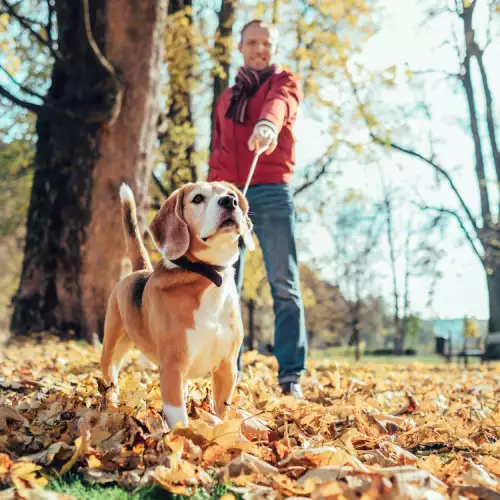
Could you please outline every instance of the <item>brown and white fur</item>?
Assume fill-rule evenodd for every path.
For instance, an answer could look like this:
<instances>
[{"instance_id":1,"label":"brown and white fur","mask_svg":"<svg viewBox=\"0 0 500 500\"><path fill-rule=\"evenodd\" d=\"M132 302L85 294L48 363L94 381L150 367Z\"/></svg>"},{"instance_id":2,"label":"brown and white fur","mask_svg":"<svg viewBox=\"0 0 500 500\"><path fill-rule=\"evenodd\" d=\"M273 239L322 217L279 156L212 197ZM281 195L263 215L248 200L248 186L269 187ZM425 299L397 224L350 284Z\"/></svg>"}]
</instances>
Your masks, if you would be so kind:
<instances>
[{"instance_id":1,"label":"brown and white fur","mask_svg":"<svg viewBox=\"0 0 500 500\"><path fill-rule=\"evenodd\" d=\"M214 409L219 417L224 418L227 406L231 400L237 377L237 357L243 338L243 329L237 292L234 279L234 264L238 258L238 241L241 235L248 248L253 248L247 200L232 184L220 182L199 182L188 184L173 193L163 204L150 225L149 231L163 259L154 271L138 229L134 197L130 188L123 183L120 190L124 232L133 272L116 284L109 299L105 322L101 367L106 383L113 383L118 394L118 374L126 354L134 344L153 363L159 367L161 392L165 417L171 430L178 424L188 426L185 396L187 380L211 373L213 381ZM206 277L179 267L171 262L184 255L191 261L221 266L222 285L218 287Z\"/></svg>"}]
</instances>

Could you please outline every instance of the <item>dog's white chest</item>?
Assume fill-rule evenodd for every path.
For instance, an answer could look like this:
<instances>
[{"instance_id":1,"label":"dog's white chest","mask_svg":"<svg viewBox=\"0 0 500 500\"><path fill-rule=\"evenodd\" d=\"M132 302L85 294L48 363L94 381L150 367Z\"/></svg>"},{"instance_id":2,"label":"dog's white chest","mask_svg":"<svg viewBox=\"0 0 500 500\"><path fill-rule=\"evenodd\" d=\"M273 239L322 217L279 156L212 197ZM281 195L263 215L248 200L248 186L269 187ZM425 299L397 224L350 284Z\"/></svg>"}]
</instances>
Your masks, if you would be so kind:
<instances>
[{"instance_id":1,"label":"dog's white chest","mask_svg":"<svg viewBox=\"0 0 500 500\"><path fill-rule=\"evenodd\" d=\"M233 279L225 279L221 287L209 287L202 296L198 310L194 312L194 328L187 330L187 341L189 364L189 378L194 378L206 375L219 365L222 360L228 358L234 345L234 339L235 333L230 329L231 319L231 312L234 307L234 300L236 300L236 288Z\"/></svg>"}]
</instances>

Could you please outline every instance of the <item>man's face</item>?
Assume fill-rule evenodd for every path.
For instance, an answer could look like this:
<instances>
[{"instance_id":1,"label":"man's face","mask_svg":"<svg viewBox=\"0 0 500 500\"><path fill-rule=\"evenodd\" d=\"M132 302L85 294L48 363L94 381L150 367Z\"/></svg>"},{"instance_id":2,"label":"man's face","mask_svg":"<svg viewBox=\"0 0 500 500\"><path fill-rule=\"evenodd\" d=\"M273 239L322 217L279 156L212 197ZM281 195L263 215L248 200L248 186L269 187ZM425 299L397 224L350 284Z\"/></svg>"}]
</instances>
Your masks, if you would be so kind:
<instances>
[{"instance_id":1,"label":"man's face","mask_svg":"<svg viewBox=\"0 0 500 500\"><path fill-rule=\"evenodd\" d=\"M270 32L269 28L258 24L251 24L244 32L242 40L239 45L239 49L243 56L245 65L253 69L260 70L265 68L270 65L271 57L276 53L276 40L273 32Z\"/></svg>"}]
</instances>

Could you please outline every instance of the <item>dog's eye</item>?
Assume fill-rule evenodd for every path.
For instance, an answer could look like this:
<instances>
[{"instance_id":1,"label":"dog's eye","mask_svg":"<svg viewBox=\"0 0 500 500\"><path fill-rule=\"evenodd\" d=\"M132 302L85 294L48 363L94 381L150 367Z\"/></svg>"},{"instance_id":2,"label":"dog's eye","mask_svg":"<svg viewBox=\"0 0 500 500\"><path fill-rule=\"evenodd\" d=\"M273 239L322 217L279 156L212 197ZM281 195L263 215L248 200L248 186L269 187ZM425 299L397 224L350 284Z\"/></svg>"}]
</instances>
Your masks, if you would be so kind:
<instances>
[{"instance_id":1,"label":"dog's eye","mask_svg":"<svg viewBox=\"0 0 500 500\"><path fill-rule=\"evenodd\" d=\"M205 198L203 195L199 194L198 194L192 199L192 203L199 204L203 202Z\"/></svg>"}]
</instances>

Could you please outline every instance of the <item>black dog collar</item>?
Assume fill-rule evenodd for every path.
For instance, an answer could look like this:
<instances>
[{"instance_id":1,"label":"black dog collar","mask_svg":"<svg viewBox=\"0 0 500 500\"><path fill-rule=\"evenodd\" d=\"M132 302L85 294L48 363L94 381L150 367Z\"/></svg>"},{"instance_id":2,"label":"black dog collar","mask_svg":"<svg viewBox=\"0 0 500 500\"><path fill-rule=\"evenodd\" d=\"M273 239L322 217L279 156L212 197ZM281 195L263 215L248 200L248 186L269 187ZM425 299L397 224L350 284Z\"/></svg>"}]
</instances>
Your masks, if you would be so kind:
<instances>
[{"instance_id":1,"label":"black dog collar","mask_svg":"<svg viewBox=\"0 0 500 500\"><path fill-rule=\"evenodd\" d=\"M205 277L214 283L218 287L220 287L222 283L222 276L218 273L224 270L224 266L218 266L209 264L202 262L194 262L190 261L187 257L183 256L179 258L171 261L173 263L186 270L196 273Z\"/></svg>"}]
</instances>

